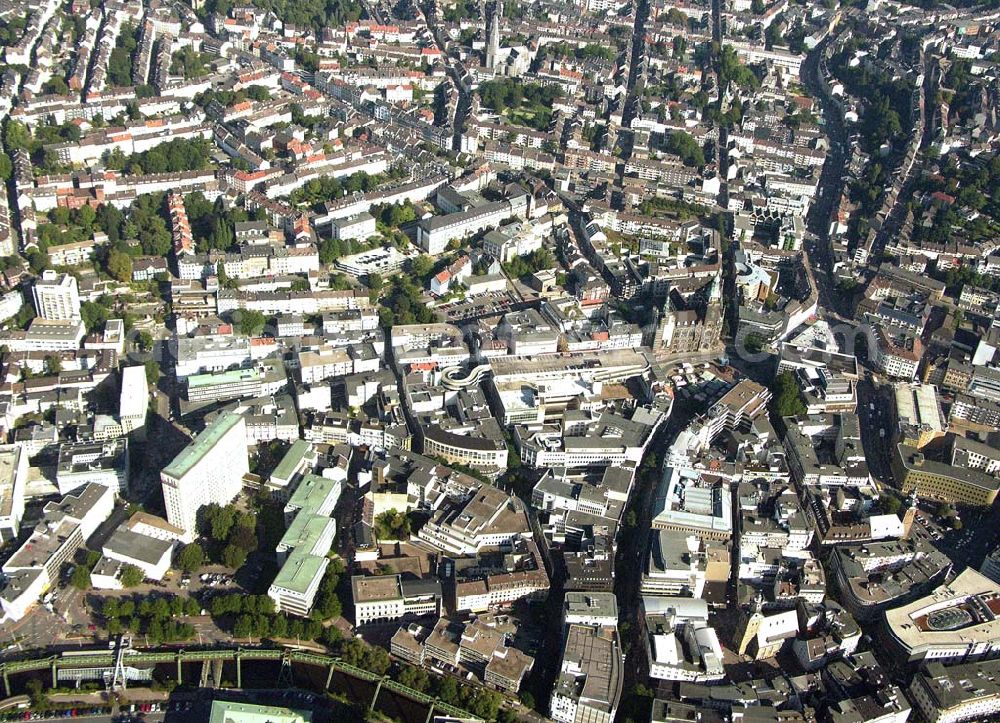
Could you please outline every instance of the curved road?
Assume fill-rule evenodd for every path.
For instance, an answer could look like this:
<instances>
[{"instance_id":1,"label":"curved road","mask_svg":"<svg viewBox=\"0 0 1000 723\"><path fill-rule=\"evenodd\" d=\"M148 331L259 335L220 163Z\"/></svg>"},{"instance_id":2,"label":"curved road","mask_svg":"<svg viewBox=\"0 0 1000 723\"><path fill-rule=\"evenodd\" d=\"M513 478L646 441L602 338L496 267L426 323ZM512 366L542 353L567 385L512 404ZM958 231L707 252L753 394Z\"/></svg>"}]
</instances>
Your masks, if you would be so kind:
<instances>
[{"instance_id":1,"label":"curved road","mask_svg":"<svg viewBox=\"0 0 1000 723\"><path fill-rule=\"evenodd\" d=\"M831 217L843 192L848 136L838 104L825 93L821 80L821 64L824 51L830 41L829 35L807 55L801 66L800 77L809 94L819 102L825 124L825 131L830 141L830 148L823 167L817 193L807 217L807 228L815 236L815 243L807 245L807 252L814 270L821 306L841 314L844 305L839 293L833 288L832 279L833 258L829 231Z\"/></svg>"}]
</instances>

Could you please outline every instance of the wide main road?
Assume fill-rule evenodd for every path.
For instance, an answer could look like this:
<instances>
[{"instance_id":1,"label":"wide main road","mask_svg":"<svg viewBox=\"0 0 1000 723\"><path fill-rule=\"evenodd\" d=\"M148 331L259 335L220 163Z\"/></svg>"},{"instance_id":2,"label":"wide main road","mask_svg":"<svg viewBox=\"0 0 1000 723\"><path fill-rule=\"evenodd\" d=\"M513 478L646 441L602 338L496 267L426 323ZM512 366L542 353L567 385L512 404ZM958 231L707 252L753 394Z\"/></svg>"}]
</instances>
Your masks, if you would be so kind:
<instances>
[{"instance_id":1,"label":"wide main road","mask_svg":"<svg viewBox=\"0 0 1000 723\"><path fill-rule=\"evenodd\" d=\"M626 653L623 668L623 698L618 710L617 721L633 719L640 713L648 716L648 711L632 699L637 684L657 686L657 680L650 680L644 640L646 632L641 603L641 580L649 548L655 495L662 473L662 464L653 469L642 467L637 471L635 484L627 504L627 512L635 512L635 526L622 534L617 547L614 569L614 591L619 609L619 630ZM651 456L669 448L680 432L686 428L694 416L689 409L675 403L670 416L660 427L646 448L646 455Z\"/></svg>"}]
</instances>

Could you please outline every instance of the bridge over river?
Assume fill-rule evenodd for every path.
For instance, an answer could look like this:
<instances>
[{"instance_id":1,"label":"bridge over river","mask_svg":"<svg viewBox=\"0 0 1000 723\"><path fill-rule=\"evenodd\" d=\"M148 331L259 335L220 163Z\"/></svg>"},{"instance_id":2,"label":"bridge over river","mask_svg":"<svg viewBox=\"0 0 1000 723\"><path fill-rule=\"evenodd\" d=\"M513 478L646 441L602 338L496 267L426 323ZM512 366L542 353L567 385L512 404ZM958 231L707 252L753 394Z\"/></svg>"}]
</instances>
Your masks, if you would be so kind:
<instances>
[{"instance_id":1,"label":"bridge over river","mask_svg":"<svg viewBox=\"0 0 1000 723\"><path fill-rule=\"evenodd\" d=\"M115 675L120 652L107 649L63 652L47 656L0 662L0 672L6 697L22 694L29 679L39 679L55 688L81 681L101 681L110 687L113 681L126 687L129 681L174 681L177 685L188 684L204 687L266 688L293 687L344 696L355 702L368 701L368 708L392 716L401 716L406 720L432 720L435 715L446 715L464 719L476 719L470 713L406 686L388 676L379 675L344 662L340 658L300 649L240 647L234 648L194 649L125 650L121 652L119 674Z\"/></svg>"}]
</instances>

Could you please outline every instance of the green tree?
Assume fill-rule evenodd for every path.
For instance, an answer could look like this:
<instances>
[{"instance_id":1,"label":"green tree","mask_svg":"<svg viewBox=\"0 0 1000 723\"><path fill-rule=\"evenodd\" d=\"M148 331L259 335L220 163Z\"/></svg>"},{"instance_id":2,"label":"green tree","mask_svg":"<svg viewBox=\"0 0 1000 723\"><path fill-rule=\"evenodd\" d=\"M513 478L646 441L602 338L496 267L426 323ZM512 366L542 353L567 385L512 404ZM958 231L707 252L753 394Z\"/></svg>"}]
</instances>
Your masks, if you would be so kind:
<instances>
[{"instance_id":1,"label":"green tree","mask_svg":"<svg viewBox=\"0 0 1000 723\"><path fill-rule=\"evenodd\" d=\"M519 278L533 274L541 270L552 268L556 263L555 258L550 250L544 247L522 256L515 256L511 261L504 265L504 269L508 275L515 278Z\"/></svg>"},{"instance_id":2,"label":"green tree","mask_svg":"<svg viewBox=\"0 0 1000 723\"><path fill-rule=\"evenodd\" d=\"M403 204L386 204L377 212L378 218L383 224L391 228L398 228L407 223L414 221L417 217L416 209L411 202L407 199Z\"/></svg>"},{"instance_id":3,"label":"green tree","mask_svg":"<svg viewBox=\"0 0 1000 723\"><path fill-rule=\"evenodd\" d=\"M107 619L117 618L120 614L119 607L119 600L114 597L108 597L103 600L101 607L101 614Z\"/></svg>"},{"instance_id":4,"label":"green tree","mask_svg":"<svg viewBox=\"0 0 1000 723\"><path fill-rule=\"evenodd\" d=\"M506 78L489 81L480 85L478 91L483 105L494 110L498 114L509 112L516 115L517 120L539 130L546 129L551 122L553 104L562 96L560 87L529 83L525 84L519 79Z\"/></svg>"},{"instance_id":5,"label":"green tree","mask_svg":"<svg viewBox=\"0 0 1000 723\"><path fill-rule=\"evenodd\" d=\"M469 686L463 686L462 693L463 706L470 712L479 717L486 720L496 720L502 699L499 693L488 689Z\"/></svg>"},{"instance_id":6,"label":"green tree","mask_svg":"<svg viewBox=\"0 0 1000 723\"><path fill-rule=\"evenodd\" d=\"M798 386L792 373L786 371L776 377L773 390L772 409L776 415L781 417L802 415L806 413L806 407L801 398Z\"/></svg>"},{"instance_id":7,"label":"green tree","mask_svg":"<svg viewBox=\"0 0 1000 723\"><path fill-rule=\"evenodd\" d=\"M250 615L242 615L236 619L233 628L233 635L237 638L250 638L255 631L253 621Z\"/></svg>"},{"instance_id":8,"label":"green tree","mask_svg":"<svg viewBox=\"0 0 1000 723\"><path fill-rule=\"evenodd\" d=\"M459 687L457 681L448 676L438 679L436 687L436 696L445 702L453 705L457 703L459 698Z\"/></svg>"},{"instance_id":9,"label":"green tree","mask_svg":"<svg viewBox=\"0 0 1000 723\"><path fill-rule=\"evenodd\" d=\"M381 275L375 272L372 272L367 275L366 282L370 290L371 294L376 299L384 287L384 281Z\"/></svg>"},{"instance_id":10,"label":"green tree","mask_svg":"<svg viewBox=\"0 0 1000 723\"><path fill-rule=\"evenodd\" d=\"M180 569L189 574L195 572L202 567L205 558L203 548L197 543L190 543L183 548L178 554L175 563Z\"/></svg>"},{"instance_id":11,"label":"green tree","mask_svg":"<svg viewBox=\"0 0 1000 723\"><path fill-rule=\"evenodd\" d=\"M207 74L210 71L206 64L204 55L196 51L190 46L185 46L173 53L172 61L170 67L170 73L176 75L180 75L187 79L199 78Z\"/></svg>"},{"instance_id":12,"label":"green tree","mask_svg":"<svg viewBox=\"0 0 1000 723\"><path fill-rule=\"evenodd\" d=\"M700 167L705 165L705 159L703 149L691 135L683 131L676 131L671 133L667 139L666 146L667 151L680 157L685 166Z\"/></svg>"},{"instance_id":13,"label":"green tree","mask_svg":"<svg viewBox=\"0 0 1000 723\"><path fill-rule=\"evenodd\" d=\"M144 581L145 576L141 569L132 565L125 565L122 569L120 577L120 581L125 588L131 588L139 585Z\"/></svg>"},{"instance_id":14,"label":"green tree","mask_svg":"<svg viewBox=\"0 0 1000 723\"><path fill-rule=\"evenodd\" d=\"M242 309L239 313L238 327L241 334L252 337L259 336L265 327L266 318L263 313L250 309Z\"/></svg>"},{"instance_id":15,"label":"green tree","mask_svg":"<svg viewBox=\"0 0 1000 723\"><path fill-rule=\"evenodd\" d=\"M51 266L51 262L47 253L39 249L32 249L27 255L30 270L38 276L41 272Z\"/></svg>"},{"instance_id":16,"label":"green tree","mask_svg":"<svg viewBox=\"0 0 1000 723\"><path fill-rule=\"evenodd\" d=\"M114 206L107 204L103 204L97 208L96 221L101 230L107 235L110 244L116 244L121 238L121 230L124 220L124 216L120 210Z\"/></svg>"},{"instance_id":17,"label":"green tree","mask_svg":"<svg viewBox=\"0 0 1000 723\"><path fill-rule=\"evenodd\" d=\"M35 311L33 305L28 303L22 305L13 320L14 325L21 329L25 329L33 318L35 318Z\"/></svg>"},{"instance_id":18,"label":"green tree","mask_svg":"<svg viewBox=\"0 0 1000 723\"><path fill-rule=\"evenodd\" d=\"M896 494L888 491L883 491L878 500L878 506L882 513L887 514L893 514L897 515L902 507L902 502Z\"/></svg>"},{"instance_id":19,"label":"green tree","mask_svg":"<svg viewBox=\"0 0 1000 723\"><path fill-rule=\"evenodd\" d=\"M199 138L195 139L177 139L163 143L149 150L129 156L124 164L124 170L127 174L134 175L145 173L172 173L202 169L207 167L211 159L212 145L206 139Z\"/></svg>"},{"instance_id":20,"label":"green tree","mask_svg":"<svg viewBox=\"0 0 1000 723\"><path fill-rule=\"evenodd\" d=\"M390 509L376 516L374 522L375 531L380 540L404 540L409 539L411 532L410 522L404 511L400 512L394 509Z\"/></svg>"},{"instance_id":21,"label":"green tree","mask_svg":"<svg viewBox=\"0 0 1000 723\"><path fill-rule=\"evenodd\" d=\"M273 621L271 627L271 635L277 638L284 638L288 636L289 628L289 622L287 617L283 615L278 615Z\"/></svg>"},{"instance_id":22,"label":"green tree","mask_svg":"<svg viewBox=\"0 0 1000 723\"><path fill-rule=\"evenodd\" d=\"M123 282L132 281L133 265L132 258L127 254L112 248L108 256L107 268L109 273L117 280Z\"/></svg>"},{"instance_id":23,"label":"green tree","mask_svg":"<svg viewBox=\"0 0 1000 723\"><path fill-rule=\"evenodd\" d=\"M420 692L426 692L430 686L430 679L427 673L423 669L413 666L405 666L398 676L398 681L403 685Z\"/></svg>"},{"instance_id":24,"label":"green tree","mask_svg":"<svg viewBox=\"0 0 1000 723\"><path fill-rule=\"evenodd\" d=\"M319 256L320 262L324 265L328 265L333 263L344 254L340 240L329 238L331 239L325 239L320 243L319 252Z\"/></svg>"},{"instance_id":25,"label":"green tree","mask_svg":"<svg viewBox=\"0 0 1000 723\"><path fill-rule=\"evenodd\" d=\"M214 541L219 542L226 541L235 524L236 509L231 505L222 506L213 503L204 507L202 513L203 533Z\"/></svg>"},{"instance_id":26,"label":"green tree","mask_svg":"<svg viewBox=\"0 0 1000 723\"><path fill-rule=\"evenodd\" d=\"M228 539L229 543L245 550L253 550L257 545L257 539L254 522L251 518L249 521L239 520L234 527Z\"/></svg>"},{"instance_id":27,"label":"green tree","mask_svg":"<svg viewBox=\"0 0 1000 723\"><path fill-rule=\"evenodd\" d=\"M61 358L56 354L50 354L45 356L43 363L44 373L47 376L53 376L59 374L62 370Z\"/></svg>"},{"instance_id":28,"label":"green tree","mask_svg":"<svg viewBox=\"0 0 1000 723\"><path fill-rule=\"evenodd\" d=\"M90 570L82 565L78 565L74 570L70 581L73 587L82 591L91 589L92 584Z\"/></svg>"},{"instance_id":29,"label":"green tree","mask_svg":"<svg viewBox=\"0 0 1000 723\"><path fill-rule=\"evenodd\" d=\"M337 591L342 565L335 564L340 561L334 560L329 563L316 595L316 599L311 616L316 620L323 621L338 617L342 614L342 606Z\"/></svg>"},{"instance_id":30,"label":"green tree","mask_svg":"<svg viewBox=\"0 0 1000 723\"><path fill-rule=\"evenodd\" d=\"M160 374L159 364L154 360L147 360L144 365L147 383L151 388L155 388L158 382Z\"/></svg>"},{"instance_id":31,"label":"green tree","mask_svg":"<svg viewBox=\"0 0 1000 723\"><path fill-rule=\"evenodd\" d=\"M761 352L764 346L766 339L759 334L751 332L746 335L743 340L744 345L747 351L752 354L757 354Z\"/></svg>"},{"instance_id":32,"label":"green tree","mask_svg":"<svg viewBox=\"0 0 1000 723\"><path fill-rule=\"evenodd\" d=\"M719 69L720 83L724 84L730 82L742 88L756 89L760 86L760 81L751 69L741 63L733 47L725 44L721 49L719 55Z\"/></svg>"},{"instance_id":33,"label":"green tree","mask_svg":"<svg viewBox=\"0 0 1000 723\"><path fill-rule=\"evenodd\" d=\"M412 276L398 275L391 278L390 287L388 293L384 294L381 302L383 307L380 311L380 323L384 326L390 326L396 324L430 323L435 320L435 313L428 308L422 299L422 289Z\"/></svg>"},{"instance_id":34,"label":"green tree","mask_svg":"<svg viewBox=\"0 0 1000 723\"><path fill-rule=\"evenodd\" d=\"M369 646L362 641L352 637L344 642L341 651L342 658L348 663L383 676L390 667L390 660L387 651L381 648Z\"/></svg>"},{"instance_id":35,"label":"green tree","mask_svg":"<svg viewBox=\"0 0 1000 723\"><path fill-rule=\"evenodd\" d=\"M48 699L42 681L36 678L31 678L25 684L25 688L33 707L38 708L45 708L48 704Z\"/></svg>"},{"instance_id":36,"label":"green tree","mask_svg":"<svg viewBox=\"0 0 1000 723\"><path fill-rule=\"evenodd\" d=\"M249 99L258 102L264 102L270 100L271 96L268 88L261 86L255 86L257 85L246 88L246 92Z\"/></svg>"},{"instance_id":37,"label":"green tree","mask_svg":"<svg viewBox=\"0 0 1000 723\"><path fill-rule=\"evenodd\" d=\"M8 119L4 128L4 144L8 152L20 149L29 150L32 144L32 140L31 135L27 127L21 122Z\"/></svg>"},{"instance_id":38,"label":"green tree","mask_svg":"<svg viewBox=\"0 0 1000 723\"><path fill-rule=\"evenodd\" d=\"M234 569L240 569L247 559L248 553L246 549L234 544L229 544L223 549L222 558L223 564L227 567Z\"/></svg>"},{"instance_id":39,"label":"green tree","mask_svg":"<svg viewBox=\"0 0 1000 723\"><path fill-rule=\"evenodd\" d=\"M232 227L226 218L218 217L214 221L212 232L209 241L211 248L221 250L227 250L234 244L234 235Z\"/></svg>"},{"instance_id":40,"label":"green tree","mask_svg":"<svg viewBox=\"0 0 1000 723\"><path fill-rule=\"evenodd\" d=\"M128 219L123 228L123 237L139 239L142 253L146 255L165 256L169 254L172 248L172 235L168 228L164 217L165 211L165 194L159 193L142 195L133 203L129 211Z\"/></svg>"},{"instance_id":41,"label":"green tree","mask_svg":"<svg viewBox=\"0 0 1000 723\"><path fill-rule=\"evenodd\" d=\"M674 58L683 58L687 48L687 41L685 37L681 35L675 35L672 40L672 51Z\"/></svg>"},{"instance_id":42,"label":"green tree","mask_svg":"<svg viewBox=\"0 0 1000 723\"><path fill-rule=\"evenodd\" d=\"M97 219L97 213L93 207L86 205L76 210L74 214L74 220L76 224L91 232Z\"/></svg>"},{"instance_id":43,"label":"green tree","mask_svg":"<svg viewBox=\"0 0 1000 723\"><path fill-rule=\"evenodd\" d=\"M112 51L109 58L108 67L108 75L109 81L113 86L125 87L131 85L131 59L128 52L124 49L120 47L116 47Z\"/></svg>"},{"instance_id":44,"label":"green tree","mask_svg":"<svg viewBox=\"0 0 1000 723\"><path fill-rule=\"evenodd\" d=\"M88 332L95 332L103 329L109 317L108 310L100 304L95 302L87 301L81 304L81 317Z\"/></svg>"},{"instance_id":45,"label":"green tree","mask_svg":"<svg viewBox=\"0 0 1000 723\"><path fill-rule=\"evenodd\" d=\"M145 330L143 330L138 333L136 340L136 346L140 351L147 352L152 350L154 343L154 339L151 333Z\"/></svg>"}]
</instances>

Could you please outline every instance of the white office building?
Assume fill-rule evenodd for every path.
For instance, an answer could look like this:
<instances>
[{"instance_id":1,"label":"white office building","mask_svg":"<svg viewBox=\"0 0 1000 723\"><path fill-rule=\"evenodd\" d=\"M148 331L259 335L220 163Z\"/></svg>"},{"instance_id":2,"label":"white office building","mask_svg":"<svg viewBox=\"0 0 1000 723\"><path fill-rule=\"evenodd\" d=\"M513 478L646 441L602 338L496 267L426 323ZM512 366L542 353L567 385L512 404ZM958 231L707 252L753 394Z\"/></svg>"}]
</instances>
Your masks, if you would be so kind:
<instances>
[{"instance_id":1,"label":"white office building","mask_svg":"<svg viewBox=\"0 0 1000 723\"><path fill-rule=\"evenodd\" d=\"M352 577L352 594L355 611L355 626L361 626L374 622L388 622L410 617L432 616L439 617L441 612L442 596L440 581L436 578L404 578L400 575L380 575L368 577L357 575Z\"/></svg>"},{"instance_id":2,"label":"white office building","mask_svg":"<svg viewBox=\"0 0 1000 723\"><path fill-rule=\"evenodd\" d=\"M81 318L81 303L76 278L68 274L58 274L52 270L45 270L33 286L33 299L38 317L49 320L68 320Z\"/></svg>"},{"instance_id":3,"label":"white office building","mask_svg":"<svg viewBox=\"0 0 1000 723\"><path fill-rule=\"evenodd\" d=\"M342 491L342 481L307 473L301 481L285 507L286 531L276 549L277 562L282 566L267 593L275 602L276 611L283 611L305 617L309 615L329 562L328 556L336 535L336 522L331 516Z\"/></svg>"},{"instance_id":4,"label":"white office building","mask_svg":"<svg viewBox=\"0 0 1000 723\"><path fill-rule=\"evenodd\" d=\"M550 702L550 717L560 723L611 723L615 718L623 686L622 662L623 658L617 628L611 627L568 624L565 632L562 658Z\"/></svg>"},{"instance_id":5,"label":"white office building","mask_svg":"<svg viewBox=\"0 0 1000 723\"><path fill-rule=\"evenodd\" d=\"M103 557L94 570L102 568L119 572L122 565L131 565L141 570L145 578L151 580L162 580L169 569L176 542L147 536L127 529L127 524L123 524L111 536L102 548ZM107 587L116 587L112 584Z\"/></svg>"},{"instance_id":6,"label":"white office building","mask_svg":"<svg viewBox=\"0 0 1000 723\"><path fill-rule=\"evenodd\" d=\"M242 489L244 476L248 471L246 422L241 414L228 413L219 417L195 438L160 474L168 522L184 530L188 540L195 536L197 511L202 507L212 503L224 505L232 501Z\"/></svg>"},{"instance_id":7,"label":"white office building","mask_svg":"<svg viewBox=\"0 0 1000 723\"><path fill-rule=\"evenodd\" d=\"M99 485L88 485L77 494L68 495L58 502L49 502L43 509L43 515L30 536L2 567L3 581L0 587L0 606L4 612L1 622L20 620L48 589L57 582L60 570L94 533L99 525L110 516L114 506L114 495L109 488Z\"/></svg>"},{"instance_id":8,"label":"white office building","mask_svg":"<svg viewBox=\"0 0 1000 723\"><path fill-rule=\"evenodd\" d=\"M175 375L178 380L194 375L211 372L218 372L246 366L252 359L250 339L243 337L206 337L181 337L177 339Z\"/></svg>"},{"instance_id":9,"label":"white office building","mask_svg":"<svg viewBox=\"0 0 1000 723\"><path fill-rule=\"evenodd\" d=\"M0 539L4 542L14 539L18 536L25 505L24 497L28 471L28 452L18 445L1 445L0 450Z\"/></svg>"},{"instance_id":10,"label":"white office building","mask_svg":"<svg viewBox=\"0 0 1000 723\"><path fill-rule=\"evenodd\" d=\"M149 392L145 366L127 366L122 369L119 414L122 431L127 434L139 429L144 426L148 405L148 396Z\"/></svg>"},{"instance_id":11,"label":"white office building","mask_svg":"<svg viewBox=\"0 0 1000 723\"><path fill-rule=\"evenodd\" d=\"M373 216L366 211L356 215L345 218L334 219L331 224L333 238L339 240L363 240L377 233L376 222Z\"/></svg>"},{"instance_id":12,"label":"white office building","mask_svg":"<svg viewBox=\"0 0 1000 723\"><path fill-rule=\"evenodd\" d=\"M64 443L60 446L56 474L57 484L60 494L68 494L91 484L97 484L110 488L116 497L128 492L129 478L129 461L127 441L124 437L100 441Z\"/></svg>"}]
</instances>

